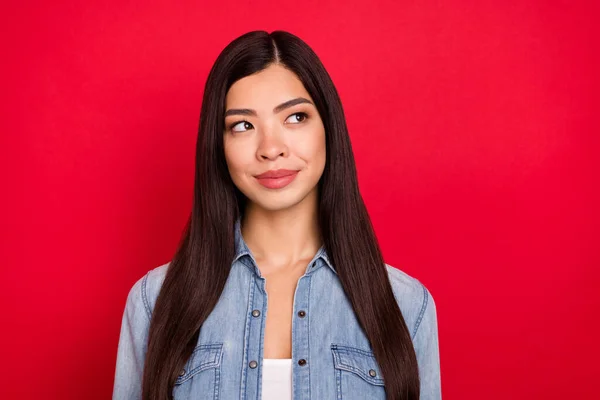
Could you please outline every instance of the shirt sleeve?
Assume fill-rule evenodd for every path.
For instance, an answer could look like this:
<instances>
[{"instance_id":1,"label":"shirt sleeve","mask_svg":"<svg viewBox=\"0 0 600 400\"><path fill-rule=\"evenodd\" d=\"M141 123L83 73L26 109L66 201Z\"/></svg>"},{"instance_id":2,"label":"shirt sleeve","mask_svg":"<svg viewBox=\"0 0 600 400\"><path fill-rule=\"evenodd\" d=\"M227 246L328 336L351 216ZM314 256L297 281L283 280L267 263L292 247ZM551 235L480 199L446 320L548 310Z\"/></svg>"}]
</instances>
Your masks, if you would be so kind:
<instances>
[{"instance_id":1,"label":"shirt sleeve","mask_svg":"<svg viewBox=\"0 0 600 400\"><path fill-rule=\"evenodd\" d=\"M438 336L437 312L435 302L431 294L427 288L423 285L423 301L420 321L418 319L416 330L413 341L417 358L420 380L420 400L441 400L440 362Z\"/></svg>"},{"instance_id":2,"label":"shirt sleeve","mask_svg":"<svg viewBox=\"0 0 600 400\"><path fill-rule=\"evenodd\" d=\"M144 293L147 275L135 282L128 294L122 320L118 345L116 366L113 391L113 400L140 400L142 396L142 378L147 347L148 334L150 321L150 314L144 299L146 298Z\"/></svg>"}]
</instances>

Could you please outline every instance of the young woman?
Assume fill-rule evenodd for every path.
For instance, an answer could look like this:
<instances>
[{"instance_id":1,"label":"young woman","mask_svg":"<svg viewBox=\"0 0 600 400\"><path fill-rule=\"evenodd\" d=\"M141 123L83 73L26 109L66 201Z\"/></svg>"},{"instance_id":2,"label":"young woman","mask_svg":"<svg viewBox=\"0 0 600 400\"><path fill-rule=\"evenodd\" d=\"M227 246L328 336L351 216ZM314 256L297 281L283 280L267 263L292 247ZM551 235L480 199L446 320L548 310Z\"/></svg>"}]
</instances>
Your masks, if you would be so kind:
<instances>
[{"instance_id":1,"label":"young woman","mask_svg":"<svg viewBox=\"0 0 600 400\"><path fill-rule=\"evenodd\" d=\"M134 284L128 296L120 334L113 399L325 400L330 399L441 399L436 306L428 289L418 280L385 263L358 187L355 165L341 101L331 79L316 54L300 38L283 31L253 31L234 40L220 53L207 79L202 104L197 149L193 208L181 242L171 262L149 271Z\"/></svg>"}]
</instances>

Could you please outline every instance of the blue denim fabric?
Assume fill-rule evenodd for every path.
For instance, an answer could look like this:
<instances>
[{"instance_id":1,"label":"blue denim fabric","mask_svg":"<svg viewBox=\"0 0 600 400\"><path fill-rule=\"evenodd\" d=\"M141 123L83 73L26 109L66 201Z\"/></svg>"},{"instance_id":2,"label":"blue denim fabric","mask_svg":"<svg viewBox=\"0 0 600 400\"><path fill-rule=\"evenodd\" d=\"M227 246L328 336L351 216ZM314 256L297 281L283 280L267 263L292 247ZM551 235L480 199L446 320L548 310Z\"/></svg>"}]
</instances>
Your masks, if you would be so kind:
<instances>
[{"instance_id":1,"label":"blue denim fabric","mask_svg":"<svg viewBox=\"0 0 600 400\"><path fill-rule=\"evenodd\" d=\"M295 291L292 330L292 391L294 400L342 399L347 400L385 399L384 383L371 347L338 280L336 271L322 246L307 267L305 273L299 280ZM216 306L202 326L197 345L175 384L173 395L175 400L194 399L261 400L263 345L267 308L266 283L242 237L239 220L236 224L236 255L224 290ZM112 400L141 399L141 382L151 315L169 264L167 263L151 270L135 283L128 294L121 327ZM395 297L409 329L417 357L421 382L421 400L441 400L440 369L436 307L430 292L421 282L398 269L386 264Z\"/></svg>"}]
</instances>

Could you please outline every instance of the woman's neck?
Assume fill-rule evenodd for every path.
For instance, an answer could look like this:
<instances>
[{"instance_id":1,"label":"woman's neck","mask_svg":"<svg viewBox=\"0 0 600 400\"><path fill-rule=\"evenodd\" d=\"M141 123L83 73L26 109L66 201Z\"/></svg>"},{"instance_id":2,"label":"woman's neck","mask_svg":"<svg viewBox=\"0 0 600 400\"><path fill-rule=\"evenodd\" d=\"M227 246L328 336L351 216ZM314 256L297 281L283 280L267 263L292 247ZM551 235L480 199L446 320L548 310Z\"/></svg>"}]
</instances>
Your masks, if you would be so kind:
<instances>
[{"instance_id":1,"label":"woman's neck","mask_svg":"<svg viewBox=\"0 0 600 400\"><path fill-rule=\"evenodd\" d=\"M241 229L244 240L255 258L266 261L271 265L293 265L299 261L312 258L319 249L322 243L319 226L318 211L316 206L310 207L301 204L289 209L274 211L265 210L251 204L246 208L241 225Z\"/></svg>"}]
</instances>

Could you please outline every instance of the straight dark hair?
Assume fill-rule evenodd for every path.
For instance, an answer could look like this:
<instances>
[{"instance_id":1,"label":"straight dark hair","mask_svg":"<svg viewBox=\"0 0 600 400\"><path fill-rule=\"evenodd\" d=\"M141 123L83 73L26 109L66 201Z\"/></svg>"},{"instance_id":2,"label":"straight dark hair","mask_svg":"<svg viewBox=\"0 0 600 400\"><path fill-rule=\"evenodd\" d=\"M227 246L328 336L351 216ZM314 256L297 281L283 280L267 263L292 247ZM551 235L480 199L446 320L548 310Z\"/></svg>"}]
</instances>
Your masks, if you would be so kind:
<instances>
[{"instance_id":1,"label":"straight dark hair","mask_svg":"<svg viewBox=\"0 0 600 400\"><path fill-rule=\"evenodd\" d=\"M226 94L233 83L242 78L260 71L272 64L279 64L296 74L312 98L323 122L326 134L326 164L319 184L319 224L325 248L337 271L340 282L371 345L385 382L386 399L419 400L419 376L415 351L404 319L393 292L381 251L359 189L354 158L341 101L332 80L314 51L303 41L292 33L280 31L253 31L236 38L218 56L208 76L203 96L196 149L194 193L192 210L176 252L169 266L152 314L143 378L143 400L171 400L174 383L196 345L201 327L215 306L224 288L235 253L234 224L244 211L247 199L235 186L229 174L225 159L223 139Z\"/></svg>"}]
</instances>

